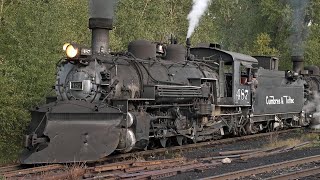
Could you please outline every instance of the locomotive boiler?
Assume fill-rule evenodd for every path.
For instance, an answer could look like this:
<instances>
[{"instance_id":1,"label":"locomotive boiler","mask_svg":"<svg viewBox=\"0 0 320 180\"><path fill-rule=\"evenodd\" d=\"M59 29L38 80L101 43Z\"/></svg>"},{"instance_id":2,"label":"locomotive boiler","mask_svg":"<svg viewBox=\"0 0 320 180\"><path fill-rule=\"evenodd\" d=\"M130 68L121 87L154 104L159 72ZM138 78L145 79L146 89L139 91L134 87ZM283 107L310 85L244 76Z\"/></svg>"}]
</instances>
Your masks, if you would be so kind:
<instances>
[{"instance_id":1,"label":"locomotive boiler","mask_svg":"<svg viewBox=\"0 0 320 180\"><path fill-rule=\"evenodd\" d=\"M31 111L32 119L25 137L25 148L20 159L23 164L76 162L83 161L93 161L117 152L124 153L137 149L146 149L153 146L167 147L171 142L180 145L202 141L218 139L226 135L243 135L279 129L286 127L301 127L309 124L309 115L302 111L305 99L305 81L296 73L292 71L278 71L278 59L270 57L253 57L238 53L223 50L214 44L203 44L190 48L189 38L186 47L173 42L168 44L155 43L145 40L137 40L130 43L127 52L109 53L109 32L112 28L112 21L114 1L90 0L91 16L88 27L92 30L92 48L85 48L75 44L69 44L64 47L67 56L59 62L55 86L56 100L50 102Z\"/></svg>"}]
</instances>

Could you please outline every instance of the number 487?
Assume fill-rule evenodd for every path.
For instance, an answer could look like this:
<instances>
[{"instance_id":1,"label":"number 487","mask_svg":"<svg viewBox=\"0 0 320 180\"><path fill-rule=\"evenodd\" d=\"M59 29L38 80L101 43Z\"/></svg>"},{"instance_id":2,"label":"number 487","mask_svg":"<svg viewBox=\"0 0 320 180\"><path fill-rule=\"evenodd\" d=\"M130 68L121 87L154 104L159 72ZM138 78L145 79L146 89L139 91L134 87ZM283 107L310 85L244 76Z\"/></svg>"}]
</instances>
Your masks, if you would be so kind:
<instances>
[{"instance_id":1,"label":"number 487","mask_svg":"<svg viewBox=\"0 0 320 180\"><path fill-rule=\"evenodd\" d=\"M238 89L236 94L236 98L239 100L248 100L248 98L249 90L245 89Z\"/></svg>"}]
</instances>

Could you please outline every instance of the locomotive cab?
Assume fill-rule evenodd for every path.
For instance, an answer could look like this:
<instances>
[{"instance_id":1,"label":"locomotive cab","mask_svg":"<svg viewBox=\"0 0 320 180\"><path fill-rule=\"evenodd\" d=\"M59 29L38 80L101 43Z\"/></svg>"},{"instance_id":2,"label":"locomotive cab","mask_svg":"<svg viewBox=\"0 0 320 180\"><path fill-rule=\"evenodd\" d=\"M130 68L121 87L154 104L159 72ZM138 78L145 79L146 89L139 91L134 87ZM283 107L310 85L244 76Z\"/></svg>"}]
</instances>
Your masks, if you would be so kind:
<instances>
[{"instance_id":1,"label":"locomotive cab","mask_svg":"<svg viewBox=\"0 0 320 180\"><path fill-rule=\"evenodd\" d=\"M222 50L214 47L196 47L191 49L191 53L196 57L194 58L202 60L207 63L212 64L219 64L219 85L220 87L218 95L218 104L221 105L250 106L251 104L251 90L252 70L253 66L259 62L256 59L250 56L238 53L227 51Z\"/></svg>"}]
</instances>

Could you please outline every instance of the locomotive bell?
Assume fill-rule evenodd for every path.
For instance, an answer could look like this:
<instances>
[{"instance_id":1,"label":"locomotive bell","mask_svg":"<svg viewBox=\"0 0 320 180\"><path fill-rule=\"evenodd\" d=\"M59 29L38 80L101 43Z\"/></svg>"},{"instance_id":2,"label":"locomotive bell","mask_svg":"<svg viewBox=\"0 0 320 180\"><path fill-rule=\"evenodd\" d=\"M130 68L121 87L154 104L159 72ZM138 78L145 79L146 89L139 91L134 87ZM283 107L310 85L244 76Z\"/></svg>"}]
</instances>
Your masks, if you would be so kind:
<instances>
[{"instance_id":1,"label":"locomotive bell","mask_svg":"<svg viewBox=\"0 0 320 180\"><path fill-rule=\"evenodd\" d=\"M158 44L157 47L157 53L159 53L163 54L164 52L163 45L162 44Z\"/></svg>"}]
</instances>

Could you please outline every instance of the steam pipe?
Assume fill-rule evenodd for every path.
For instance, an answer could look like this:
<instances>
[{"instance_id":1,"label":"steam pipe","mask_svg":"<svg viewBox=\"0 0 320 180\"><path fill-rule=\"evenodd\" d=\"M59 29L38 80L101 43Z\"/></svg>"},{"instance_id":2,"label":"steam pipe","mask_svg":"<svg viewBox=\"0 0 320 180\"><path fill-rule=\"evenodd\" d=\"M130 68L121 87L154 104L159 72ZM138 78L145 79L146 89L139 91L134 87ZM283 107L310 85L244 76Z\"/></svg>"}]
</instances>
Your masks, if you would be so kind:
<instances>
[{"instance_id":1,"label":"steam pipe","mask_svg":"<svg viewBox=\"0 0 320 180\"><path fill-rule=\"evenodd\" d=\"M190 38L187 38L186 41L187 55L187 60L191 59L190 58L190 51L191 43Z\"/></svg>"}]
</instances>

